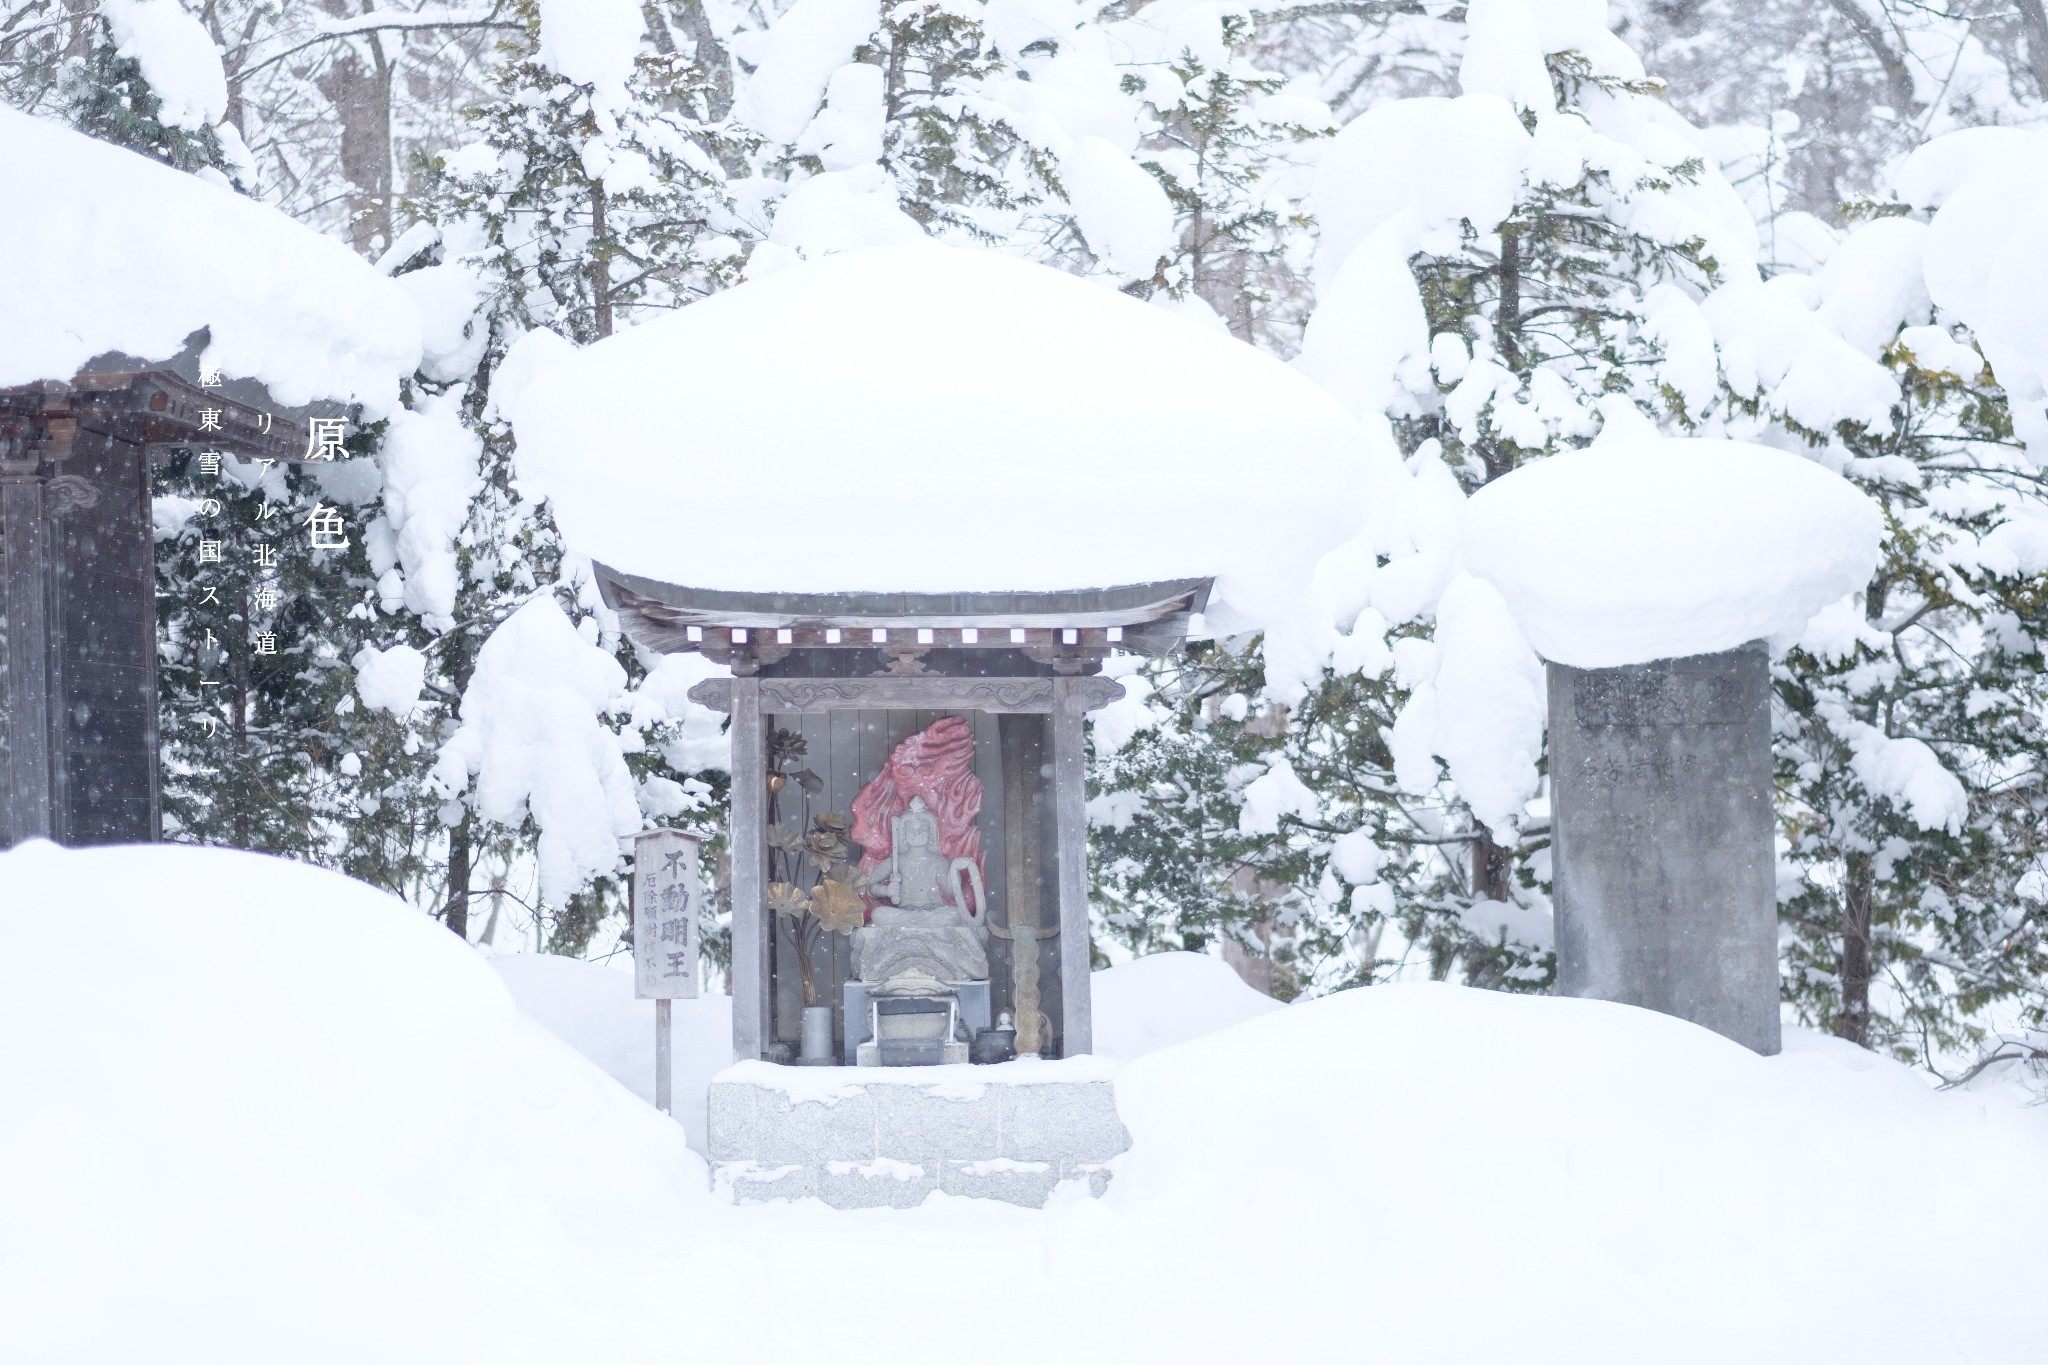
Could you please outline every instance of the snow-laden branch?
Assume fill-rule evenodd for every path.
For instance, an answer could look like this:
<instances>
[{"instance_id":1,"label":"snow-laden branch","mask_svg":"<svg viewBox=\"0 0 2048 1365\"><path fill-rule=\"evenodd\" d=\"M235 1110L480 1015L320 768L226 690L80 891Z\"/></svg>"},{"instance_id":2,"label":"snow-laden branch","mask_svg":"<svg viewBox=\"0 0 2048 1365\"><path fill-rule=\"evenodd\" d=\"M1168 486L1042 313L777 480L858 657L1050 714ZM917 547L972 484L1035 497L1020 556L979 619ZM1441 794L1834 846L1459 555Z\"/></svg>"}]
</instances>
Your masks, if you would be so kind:
<instances>
[{"instance_id":1,"label":"snow-laden branch","mask_svg":"<svg viewBox=\"0 0 2048 1365\"><path fill-rule=\"evenodd\" d=\"M502 11L503 5L495 5L487 11L425 12L407 15L374 13L350 19L323 20L313 36L251 65L229 74L229 84L234 85L317 44L382 31L409 31L433 29L512 29L521 27L519 21L495 17Z\"/></svg>"},{"instance_id":2,"label":"snow-laden branch","mask_svg":"<svg viewBox=\"0 0 2048 1365\"><path fill-rule=\"evenodd\" d=\"M411 14L398 14L376 11L348 18L324 18L315 25L316 32L324 36L340 36L376 31L483 26L495 22L502 6L493 6L487 9L460 11L423 11ZM510 20L498 26L515 26Z\"/></svg>"}]
</instances>

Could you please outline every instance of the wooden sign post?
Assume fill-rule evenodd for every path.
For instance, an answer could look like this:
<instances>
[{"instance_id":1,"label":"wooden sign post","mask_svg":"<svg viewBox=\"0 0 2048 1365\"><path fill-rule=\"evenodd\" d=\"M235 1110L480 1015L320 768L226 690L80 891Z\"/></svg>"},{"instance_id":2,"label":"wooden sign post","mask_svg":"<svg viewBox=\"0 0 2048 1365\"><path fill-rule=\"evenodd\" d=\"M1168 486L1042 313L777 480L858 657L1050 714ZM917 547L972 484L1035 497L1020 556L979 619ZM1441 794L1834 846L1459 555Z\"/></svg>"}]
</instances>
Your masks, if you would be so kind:
<instances>
[{"instance_id":1,"label":"wooden sign post","mask_svg":"<svg viewBox=\"0 0 2048 1365\"><path fill-rule=\"evenodd\" d=\"M672 1111L671 999L694 999L698 996L699 910L703 892L699 864L700 839L675 830L657 830L635 836L632 901L636 996L656 1001L656 1105L664 1114Z\"/></svg>"}]
</instances>

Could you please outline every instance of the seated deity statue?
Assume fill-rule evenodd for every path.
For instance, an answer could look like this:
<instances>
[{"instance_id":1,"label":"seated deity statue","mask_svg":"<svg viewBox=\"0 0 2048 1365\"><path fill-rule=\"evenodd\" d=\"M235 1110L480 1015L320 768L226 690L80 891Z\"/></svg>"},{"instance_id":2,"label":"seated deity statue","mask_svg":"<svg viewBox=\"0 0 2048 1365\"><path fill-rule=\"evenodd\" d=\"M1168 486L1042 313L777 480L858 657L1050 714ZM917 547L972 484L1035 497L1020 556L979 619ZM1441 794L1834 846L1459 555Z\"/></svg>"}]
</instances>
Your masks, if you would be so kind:
<instances>
[{"instance_id":1,"label":"seated deity statue","mask_svg":"<svg viewBox=\"0 0 2048 1365\"><path fill-rule=\"evenodd\" d=\"M891 823L891 854L869 870L869 894L877 900L869 925L855 931L851 945L856 976L878 994L937 994L949 983L987 979L989 972L983 928L975 912L987 904L978 865L970 858L947 859L940 850L939 822L921 798L915 798ZM961 886L963 873L973 896L971 911Z\"/></svg>"}]
</instances>

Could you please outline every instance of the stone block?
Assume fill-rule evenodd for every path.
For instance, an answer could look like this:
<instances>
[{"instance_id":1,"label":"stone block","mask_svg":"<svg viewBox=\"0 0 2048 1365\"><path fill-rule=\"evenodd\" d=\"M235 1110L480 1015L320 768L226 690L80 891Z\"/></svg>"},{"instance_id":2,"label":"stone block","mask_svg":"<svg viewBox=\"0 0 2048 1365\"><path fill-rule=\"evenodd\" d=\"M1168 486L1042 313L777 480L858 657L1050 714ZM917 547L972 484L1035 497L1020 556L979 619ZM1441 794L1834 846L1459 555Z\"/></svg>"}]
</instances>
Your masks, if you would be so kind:
<instances>
[{"instance_id":1,"label":"stone block","mask_svg":"<svg viewBox=\"0 0 2048 1365\"><path fill-rule=\"evenodd\" d=\"M1056 1164L1047 1162L1022 1162L1001 1158L977 1161L946 1161L940 1166L939 1187L946 1194L997 1200L1032 1208L1043 1207L1061 1180L1061 1173Z\"/></svg>"},{"instance_id":2,"label":"stone block","mask_svg":"<svg viewBox=\"0 0 2048 1365\"><path fill-rule=\"evenodd\" d=\"M709 1092L709 1141L715 1190L737 1203L815 1196L834 1208L911 1207L934 1190L1040 1208L1062 1185L1099 1196L1108 1183L1107 1161L1131 1145L1116 1110L1113 1085L1105 1080L964 1083L955 1076L945 1084L919 1083L897 1070L885 1081L828 1080L823 1091L838 1098L794 1100L782 1087L749 1079L714 1081Z\"/></svg>"},{"instance_id":3,"label":"stone block","mask_svg":"<svg viewBox=\"0 0 2048 1365\"><path fill-rule=\"evenodd\" d=\"M825 1161L814 1173L815 1193L829 1206L839 1209L859 1209L883 1207L906 1208L918 1205L938 1186L937 1163L904 1162L882 1157L866 1162Z\"/></svg>"},{"instance_id":4,"label":"stone block","mask_svg":"<svg viewBox=\"0 0 2048 1365\"><path fill-rule=\"evenodd\" d=\"M709 1087L707 1135L710 1159L715 1162L743 1160L764 1164L811 1163L827 1160L870 1161L878 1154L875 1142L875 1099L870 1091L861 1089L829 1102L814 1100L795 1102L776 1088L739 1082L715 1082Z\"/></svg>"},{"instance_id":5,"label":"stone block","mask_svg":"<svg viewBox=\"0 0 2048 1365\"><path fill-rule=\"evenodd\" d=\"M999 1156L1000 1110L991 1087L982 1087L978 1098L950 1098L930 1088L906 1085L876 1085L870 1091L876 1110L877 1154L902 1161L960 1160L988 1160Z\"/></svg>"},{"instance_id":6,"label":"stone block","mask_svg":"<svg viewBox=\"0 0 2048 1365\"><path fill-rule=\"evenodd\" d=\"M1131 1139L1117 1112L1113 1087L1107 1080L1073 1083L1006 1085L991 1087L1001 1103L1000 1156L1018 1161L1103 1162L1129 1149Z\"/></svg>"}]
</instances>

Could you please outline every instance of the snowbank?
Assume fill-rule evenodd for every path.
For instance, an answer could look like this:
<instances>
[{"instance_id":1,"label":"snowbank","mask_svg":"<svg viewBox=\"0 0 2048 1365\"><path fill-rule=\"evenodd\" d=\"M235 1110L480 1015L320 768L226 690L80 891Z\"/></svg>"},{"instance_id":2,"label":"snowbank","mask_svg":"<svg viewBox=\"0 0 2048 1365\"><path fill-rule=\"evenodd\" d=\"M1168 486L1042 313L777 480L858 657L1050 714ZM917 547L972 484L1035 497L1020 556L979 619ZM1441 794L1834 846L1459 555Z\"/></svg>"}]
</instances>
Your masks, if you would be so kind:
<instances>
[{"instance_id":1,"label":"snowbank","mask_svg":"<svg viewBox=\"0 0 2048 1365\"><path fill-rule=\"evenodd\" d=\"M1272 1010L1129 1061L1116 1084L1134 1145L1106 1195L1037 1211L935 1195L917 1210L838 1213L814 1204L716 1206L679 1130L515 1012L499 973L572 1033L618 1004L586 966L520 958L489 965L415 911L339 876L249 854L164 847L66 852L35 843L0 858L0 1340L10 1361L428 1362L674 1359L769 1360L827 1354L850 1364L954 1359L964 1339L995 1365L1044 1359L1047 1341L1078 1365L1155 1358L1219 1365L1269 1358L1277 1334L1293 1362L1392 1360L1408 1365L1856 1360L1861 1365L2029 1365L2039 1357L2041 1308L2021 1287L2048 1276L2048 1112L2000 1089L1938 1095L1902 1067L1834 1041L1790 1035L1784 1056L1765 1059L1682 1021L1618 1005L1421 985L1378 987ZM1176 955L1103 974L1106 1042L1117 1010L1142 1001L1160 1035L1181 1030L1182 984L1214 1003L1232 997L1210 967ZM919 1336L906 1337L901 1296L876 1292L876 1268L907 1265L958 1276L918 1304ZM1032 1332L1002 1331L1008 1304L1031 1304ZM1254 1284L1286 1285L1284 1306L1246 1299Z\"/></svg>"},{"instance_id":2,"label":"snowbank","mask_svg":"<svg viewBox=\"0 0 2048 1365\"><path fill-rule=\"evenodd\" d=\"M1824 1357L1916 1365L1932 1360L2017 1363L2038 1357L2041 1308L2031 1295L1984 1296L1983 1276L2014 1284L2048 1266L2037 1222L2048 1206L2048 1115L1984 1096L1933 1094L1905 1068L1835 1041L1792 1037L1785 1057L1765 1059L1685 1022L1619 1005L1419 984L1368 988L1294 1006L1133 1063L1118 1091L1135 1149L1118 1163L1105 1207L1058 1243L1067 1275L1114 1285L1120 1303L1176 1305L1185 1318L1177 1360L1238 1361L1270 1358L1274 1331L1285 1328L1288 1360L1436 1362L1793 1362ZM1333 1311L1186 1313L1185 1305L1239 1302L1247 1276L1286 1287L1289 1302ZM1096 1309L1087 1318L1110 1327L1101 1358L1147 1358L1145 1312Z\"/></svg>"},{"instance_id":3,"label":"snowbank","mask_svg":"<svg viewBox=\"0 0 2048 1365\"><path fill-rule=\"evenodd\" d=\"M1281 1003L1249 987L1223 959L1187 952L1166 952L1148 956L1092 974L1092 1002L1096 1051L1123 1063L1282 1008Z\"/></svg>"},{"instance_id":4,"label":"snowbank","mask_svg":"<svg viewBox=\"0 0 2048 1365\"><path fill-rule=\"evenodd\" d=\"M1094 1022L1098 1057L1124 1062L1283 1007L1279 1002L1252 989L1223 960L1192 953L1155 954L1093 974ZM539 954L508 954L488 959L511 991L518 1008L648 1103L653 1104L653 1002L634 998L631 971L614 965ZM685 1127L692 1148L702 1153L705 1095L710 1077L732 1065L730 997L720 995L673 1002L674 1112ZM1092 1079L1108 1074L1097 1061L1045 1064L1046 1079L1071 1078L1078 1069ZM839 1084L830 1073L782 1069L793 1086L822 1075L825 1086ZM922 1068L890 1072L884 1079L928 1082L938 1073ZM989 1079L985 1069L947 1068L969 1081Z\"/></svg>"},{"instance_id":5,"label":"snowbank","mask_svg":"<svg viewBox=\"0 0 2048 1365\"><path fill-rule=\"evenodd\" d=\"M1359 470L1365 435L1328 394L1278 361L1190 321L1051 269L979 251L904 247L850 252L762 277L548 365L519 391L514 421L521 479L549 497L569 545L620 570L702 588L760 591L1080 589L1219 574L1212 611L1222 629L1267 619L1293 605L1320 555L1353 532L1364 516Z\"/></svg>"},{"instance_id":6,"label":"snowbank","mask_svg":"<svg viewBox=\"0 0 2048 1365\"><path fill-rule=\"evenodd\" d=\"M1631 436L1528 465L1478 491L1468 502L1461 537L1466 568L1497 586L1529 641L1545 658L1579 667L1607 667L1716 652L1759 638L1797 635L1821 609L1867 584L1877 565L1884 521L1877 505L1841 477L1796 455L1734 441Z\"/></svg>"},{"instance_id":7,"label":"snowbank","mask_svg":"<svg viewBox=\"0 0 2048 1365\"><path fill-rule=\"evenodd\" d=\"M654 1001L635 997L629 958L623 967L544 954L508 954L487 959L511 993L518 1008L651 1106L654 1102ZM672 1002L672 1111L682 1125L692 1150L705 1152L705 1096L710 1077L732 1064L730 997L719 995Z\"/></svg>"},{"instance_id":8,"label":"snowbank","mask_svg":"<svg viewBox=\"0 0 2048 1365\"><path fill-rule=\"evenodd\" d=\"M66 851L36 842L0 856L0 1110L0 1354L17 1361L542 1361L616 1334L589 1318L604 1294L589 1257L673 1249L706 1180L679 1131L517 1012L495 974L443 929L382 892L303 865L234 852L166 847ZM547 1296L529 1292L536 1272L549 1280Z\"/></svg>"},{"instance_id":9,"label":"snowbank","mask_svg":"<svg viewBox=\"0 0 2048 1365\"><path fill-rule=\"evenodd\" d=\"M0 108L0 183L38 187L36 211L0 214L0 255L10 266L0 284L0 386L71 377L86 361L112 350L157 361L178 355L192 332L212 329L205 359L231 377L256 378L281 403L297 406L319 399L360 402L376 417L396 406L399 381L419 363L421 319L403 290L334 241L253 200L129 152L11 109Z\"/></svg>"}]
</instances>

